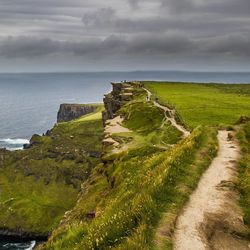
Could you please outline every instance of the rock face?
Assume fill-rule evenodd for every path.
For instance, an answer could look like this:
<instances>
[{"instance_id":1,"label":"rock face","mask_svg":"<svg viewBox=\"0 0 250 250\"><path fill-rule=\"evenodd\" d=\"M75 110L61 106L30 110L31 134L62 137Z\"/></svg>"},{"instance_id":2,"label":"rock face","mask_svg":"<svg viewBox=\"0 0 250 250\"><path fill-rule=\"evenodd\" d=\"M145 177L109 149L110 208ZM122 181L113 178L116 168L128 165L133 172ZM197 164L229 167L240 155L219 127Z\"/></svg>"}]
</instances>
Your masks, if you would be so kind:
<instances>
[{"instance_id":1,"label":"rock face","mask_svg":"<svg viewBox=\"0 0 250 250\"><path fill-rule=\"evenodd\" d=\"M133 95L132 90L133 92L133 88L131 88L131 84L121 83L111 83L113 87L113 88L112 92L106 95L105 96L103 100L105 108L105 111L103 111L103 121L105 125L106 120L115 118L114 117L116 112L120 109L123 104L132 99Z\"/></svg>"},{"instance_id":2,"label":"rock face","mask_svg":"<svg viewBox=\"0 0 250 250\"><path fill-rule=\"evenodd\" d=\"M23 144L23 149L28 149L32 147L41 143L41 136L37 134L36 134L32 135L32 136L29 143L27 144Z\"/></svg>"},{"instance_id":3,"label":"rock face","mask_svg":"<svg viewBox=\"0 0 250 250\"><path fill-rule=\"evenodd\" d=\"M72 104L61 104L57 116L57 122L67 122L78 118L84 115L94 112L97 108L97 106L91 105Z\"/></svg>"},{"instance_id":4,"label":"rock face","mask_svg":"<svg viewBox=\"0 0 250 250\"><path fill-rule=\"evenodd\" d=\"M33 233L28 233L24 232L20 229L21 230L16 230L12 231L8 229L2 228L0 228L0 236L1 240L13 242L18 241L28 241L32 240L41 241L46 241L48 240L49 234L40 234L35 232Z\"/></svg>"},{"instance_id":5,"label":"rock face","mask_svg":"<svg viewBox=\"0 0 250 250\"><path fill-rule=\"evenodd\" d=\"M238 120L236 124L244 124L248 122L249 120L250 122L250 117L245 116L241 116L239 120Z\"/></svg>"}]
</instances>

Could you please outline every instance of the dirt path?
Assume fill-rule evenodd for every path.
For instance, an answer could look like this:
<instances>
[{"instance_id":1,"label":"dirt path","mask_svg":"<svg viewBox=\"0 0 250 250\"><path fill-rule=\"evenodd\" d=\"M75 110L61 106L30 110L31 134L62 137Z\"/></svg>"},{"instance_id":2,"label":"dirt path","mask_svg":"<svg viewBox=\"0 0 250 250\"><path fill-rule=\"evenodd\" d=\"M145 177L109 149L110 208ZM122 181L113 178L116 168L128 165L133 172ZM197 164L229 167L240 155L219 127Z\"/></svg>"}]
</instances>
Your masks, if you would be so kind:
<instances>
[{"instance_id":1,"label":"dirt path","mask_svg":"<svg viewBox=\"0 0 250 250\"><path fill-rule=\"evenodd\" d=\"M182 126L178 124L175 118L176 114L175 115L175 110L173 110L167 107L162 105L155 101L154 100L154 105L162 109L163 110L165 115L166 121L169 121L172 125L173 126L183 133L183 137L188 137L190 134L191 133ZM150 101L151 99L152 94L148 89L144 88L143 88L147 93L147 100Z\"/></svg>"},{"instance_id":2,"label":"dirt path","mask_svg":"<svg viewBox=\"0 0 250 250\"><path fill-rule=\"evenodd\" d=\"M233 184L237 175L237 168L236 163L239 159L240 155L240 150L236 141L228 141L228 131L218 131L219 150L218 155L213 161L208 169L201 178L197 188L190 198L182 213L177 220L174 236L174 250L204 250L208 249L225 250L239 250L250 249L249 242L234 236L229 232L244 232L246 229L243 224L242 213L237 203L237 194Z\"/></svg>"},{"instance_id":3,"label":"dirt path","mask_svg":"<svg viewBox=\"0 0 250 250\"><path fill-rule=\"evenodd\" d=\"M127 128L126 128L121 125L124 119L120 116L117 116L114 118L106 121L105 129L104 131L105 137L103 141L104 144L108 145L112 145L113 147L112 153L119 153L125 150L127 150L128 146L126 145L121 146L119 142L118 142L112 138L112 135L119 133L127 133L132 131Z\"/></svg>"}]
</instances>

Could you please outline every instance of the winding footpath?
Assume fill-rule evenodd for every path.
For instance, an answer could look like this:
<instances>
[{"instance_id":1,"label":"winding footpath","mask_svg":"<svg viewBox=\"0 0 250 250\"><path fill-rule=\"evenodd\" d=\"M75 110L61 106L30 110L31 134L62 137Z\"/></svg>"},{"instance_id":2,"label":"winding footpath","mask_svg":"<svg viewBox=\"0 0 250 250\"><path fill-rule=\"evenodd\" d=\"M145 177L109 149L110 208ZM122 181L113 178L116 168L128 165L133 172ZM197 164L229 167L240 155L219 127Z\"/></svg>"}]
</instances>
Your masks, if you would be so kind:
<instances>
[{"instance_id":1,"label":"winding footpath","mask_svg":"<svg viewBox=\"0 0 250 250\"><path fill-rule=\"evenodd\" d=\"M240 156L240 148L237 142L231 134L229 137L229 132L225 130L220 130L218 134L219 149L217 157L214 158L211 164L200 180L197 188L190 197L190 199L177 219L173 236L173 250L207 250L211 249L216 250L250 250L250 246L249 242L228 232L232 232L243 233L248 231L244 224L242 211L238 204L238 194L234 188L234 184L237 178L237 166ZM154 105L164 110L166 119L176 128L183 133L184 138L189 136L190 132L176 122L175 117L175 111L159 104L158 102L154 101ZM145 88L143 88L148 94L147 100L150 101L152 96L151 92Z\"/></svg>"},{"instance_id":2,"label":"winding footpath","mask_svg":"<svg viewBox=\"0 0 250 250\"><path fill-rule=\"evenodd\" d=\"M219 150L217 156L212 162L209 168L203 175L196 190L191 196L189 201L185 207L183 212L177 220L174 236L174 250L204 250L211 249L230 250L237 249L241 250L250 248L247 242L235 238L230 234L226 234L224 228L229 228L233 231L244 231L244 226L241 211L237 204L237 194L232 187L236 177L237 177L237 165L240 155L240 149L238 143L234 140L228 140L228 131L218 131Z\"/></svg>"},{"instance_id":3,"label":"winding footpath","mask_svg":"<svg viewBox=\"0 0 250 250\"><path fill-rule=\"evenodd\" d=\"M163 110L165 115L165 120L170 122L173 127L174 127L181 132L182 132L184 138L188 137L190 134L190 132L184 128L184 127L177 123L176 119L175 118L176 114L175 110L173 110L167 107L160 104L156 101L154 101L154 105L159 108ZM152 94L148 89L144 88L143 88L147 93L147 100L150 101L152 96Z\"/></svg>"}]
</instances>

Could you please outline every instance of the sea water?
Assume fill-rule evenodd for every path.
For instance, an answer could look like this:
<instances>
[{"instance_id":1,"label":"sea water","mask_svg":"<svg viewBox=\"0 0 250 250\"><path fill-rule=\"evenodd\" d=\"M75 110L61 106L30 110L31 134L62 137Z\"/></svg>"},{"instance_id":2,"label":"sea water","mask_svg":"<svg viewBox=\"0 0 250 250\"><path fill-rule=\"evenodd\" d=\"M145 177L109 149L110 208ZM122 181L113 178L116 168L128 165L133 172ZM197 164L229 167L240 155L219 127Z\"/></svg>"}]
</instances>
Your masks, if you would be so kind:
<instances>
[{"instance_id":1,"label":"sea water","mask_svg":"<svg viewBox=\"0 0 250 250\"><path fill-rule=\"evenodd\" d=\"M132 80L136 79L143 80L155 80L197 82L216 82L239 83L245 83L250 82L250 73L202 73L169 71L149 72L119 72L75 73L13 74L0 74L0 147L5 147L12 150L20 149L30 138L34 133L41 134L52 127L56 120L57 112L61 103L93 103L102 102L103 95L111 90L110 81Z\"/></svg>"}]
</instances>

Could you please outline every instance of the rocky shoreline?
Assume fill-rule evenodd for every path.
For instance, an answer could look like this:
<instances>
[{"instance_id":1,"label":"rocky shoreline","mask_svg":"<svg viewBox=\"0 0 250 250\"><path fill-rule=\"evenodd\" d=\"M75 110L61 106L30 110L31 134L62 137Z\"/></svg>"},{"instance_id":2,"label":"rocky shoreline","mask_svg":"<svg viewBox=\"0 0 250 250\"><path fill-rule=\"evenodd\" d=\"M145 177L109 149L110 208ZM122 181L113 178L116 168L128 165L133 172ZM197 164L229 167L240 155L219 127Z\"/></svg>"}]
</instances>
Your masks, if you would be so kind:
<instances>
[{"instance_id":1,"label":"rocky shoreline","mask_svg":"<svg viewBox=\"0 0 250 250\"><path fill-rule=\"evenodd\" d=\"M6 228L0 228L0 240L2 241L15 242L19 242L36 241L47 241L50 235L51 234L44 234L36 232L25 232L20 229L21 230L10 230Z\"/></svg>"}]
</instances>

